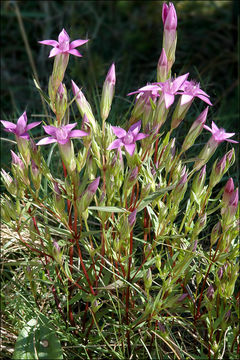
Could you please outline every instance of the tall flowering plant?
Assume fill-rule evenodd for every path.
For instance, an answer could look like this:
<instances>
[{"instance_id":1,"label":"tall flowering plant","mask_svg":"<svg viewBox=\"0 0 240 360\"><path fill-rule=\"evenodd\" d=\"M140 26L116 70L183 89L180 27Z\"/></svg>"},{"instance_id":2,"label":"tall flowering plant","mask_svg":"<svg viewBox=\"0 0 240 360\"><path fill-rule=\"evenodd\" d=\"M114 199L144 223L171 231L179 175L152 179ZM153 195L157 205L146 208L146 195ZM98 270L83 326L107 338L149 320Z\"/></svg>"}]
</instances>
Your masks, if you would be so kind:
<instances>
[{"instance_id":1,"label":"tall flowering plant","mask_svg":"<svg viewBox=\"0 0 240 360\"><path fill-rule=\"evenodd\" d=\"M25 247L28 259L38 259L50 292L51 316L56 313L76 343L84 347L86 359L95 358L98 351L112 358L162 358L158 351L178 359L185 357L192 358L227 356L236 355L237 341L237 303L239 296L236 292L238 246L236 240L238 228L238 189L226 175L236 156L233 148L210 168L208 162L222 141L237 143L232 137L236 134L227 132L212 121L212 127L207 126L210 97L188 73L172 77L177 40L177 17L174 5L164 3L162 13L164 30L163 45L157 68L157 81L130 92L127 96L136 96L127 127L111 126L111 106L114 96L116 79L115 64L111 65L103 85L99 119L80 87L72 80L73 99L80 113L79 119L73 123L69 114L70 101L66 86L63 82L70 55L82 57L76 48L85 44L88 40L71 40L64 28L57 40L43 40L40 44L52 46L49 57L54 58L53 71L49 79L48 94L44 96L53 114L48 123L42 122L45 135L36 143L29 132L33 127L40 126L40 122L27 123L27 113L23 113L16 123L2 120L4 130L15 135L17 142L17 154L12 151L11 174L2 169L1 175L7 191L2 196L2 221L17 234L18 241ZM181 145L174 136L175 130L184 120L192 104L200 100L208 105L194 120ZM26 274L37 307L44 297L41 288L31 285L38 282L39 265L27 265ZM187 161L188 151L205 129L211 133L209 140L193 161ZM32 352L30 348L20 349L19 339L16 344L15 357ZM46 329L47 305L42 305L39 317ZM36 347L33 359L44 345L37 332L35 338ZM53 150L60 159L58 168L51 162ZM57 346L58 353L55 358L62 358L62 348ZM33 326L28 323L28 334L32 337ZM55 351L46 343L45 352ZM192 345L180 347L191 339ZM98 349L93 346L97 336ZM27 228L29 236L23 236ZM230 343L226 347L226 335Z\"/></svg>"}]
</instances>

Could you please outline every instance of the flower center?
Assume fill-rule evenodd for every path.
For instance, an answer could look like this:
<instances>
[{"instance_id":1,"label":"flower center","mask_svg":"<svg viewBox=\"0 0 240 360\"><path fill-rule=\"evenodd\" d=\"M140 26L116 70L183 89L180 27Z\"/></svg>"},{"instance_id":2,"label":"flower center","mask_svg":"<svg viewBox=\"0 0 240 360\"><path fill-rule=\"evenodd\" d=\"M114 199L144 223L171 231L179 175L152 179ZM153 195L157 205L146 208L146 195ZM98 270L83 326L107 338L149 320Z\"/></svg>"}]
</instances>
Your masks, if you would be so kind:
<instances>
[{"instance_id":1,"label":"flower center","mask_svg":"<svg viewBox=\"0 0 240 360\"><path fill-rule=\"evenodd\" d=\"M69 49L69 41L66 40L60 43L59 44L59 49L63 51L64 53L64 51L68 51Z\"/></svg>"},{"instance_id":2,"label":"flower center","mask_svg":"<svg viewBox=\"0 0 240 360\"><path fill-rule=\"evenodd\" d=\"M124 136L123 141L123 143L126 145L128 145L132 143L133 143L134 138L131 132L129 134L129 132Z\"/></svg>"},{"instance_id":3,"label":"flower center","mask_svg":"<svg viewBox=\"0 0 240 360\"><path fill-rule=\"evenodd\" d=\"M56 132L56 137L57 141L62 141L68 139L68 132L62 128L59 128Z\"/></svg>"}]
</instances>

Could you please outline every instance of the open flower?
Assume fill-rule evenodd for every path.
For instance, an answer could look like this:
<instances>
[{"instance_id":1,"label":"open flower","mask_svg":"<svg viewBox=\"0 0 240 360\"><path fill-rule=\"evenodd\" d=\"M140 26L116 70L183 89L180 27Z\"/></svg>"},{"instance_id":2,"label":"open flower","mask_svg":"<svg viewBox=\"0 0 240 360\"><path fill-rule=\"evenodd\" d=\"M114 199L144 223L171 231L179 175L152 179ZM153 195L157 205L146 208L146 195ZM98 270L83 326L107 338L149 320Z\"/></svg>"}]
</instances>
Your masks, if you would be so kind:
<instances>
[{"instance_id":1,"label":"open flower","mask_svg":"<svg viewBox=\"0 0 240 360\"><path fill-rule=\"evenodd\" d=\"M107 149L107 150L118 149L121 155L121 147L124 146L126 151L132 156L135 150L136 146L136 141L147 137L149 135L147 134L139 133L141 126L141 121L138 121L138 122L131 126L127 133L123 128L113 126L111 127L114 133L118 138L111 143Z\"/></svg>"},{"instance_id":2,"label":"open flower","mask_svg":"<svg viewBox=\"0 0 240 360\"><path fill-rule=\"evenodd\" d=\"M193 100L195 96L196 97L197 97L205 102L209 105L213 105L212 104L209 99L209 95L204 92L204 91L200 89L200 84L193 81L185 81L183 84L182 88L179 90L183 90L183 95L182 93L180 105L183 105Z\"/></svg>"},{"instance_id":3,"label":"open flower","mask_svg":"<svg viewBox=\"0 0 240 360\"><path fill-rule=\"evenodd\" d=\"M238 142L234 140L230 140L228 139L236 134L234 133L228 133L222 128L218 128L216 124L212 121L212 128L211 128L206 125L204 125L204 128L208 130L212 133L212 136L216 143L218 143L218 144L224 141L227 141L233 143L238 143Z\"/></svg>"},{"instance_id":4,"label":"open flower","mask_svg":"<svg viewBox=\"0 0 240 360\"><path fill-rule=\"evenodd\" d=\"M190 73L187 73L183 75L176 78L175 80L169 79L166 81L162 83L159 83L161 87L162 92L162 96L165 102L165 105L167 109L173 104L174 100L176 94L179 94L179 91L180 89L183 85L187 78L189 74Z\"/></svg>"},{"instance_id":5,"label":"open flower","mask_svg":"<svg viewBox=\"0 0 240 360\"><path fill-rule=\"evenodd\" d=\"M135 91L128 94L127 95L129 96L134 94L138 94L136 98L138 99L141 97L145 99L146 101L151 97L152 100L155 100L157 96L158 98L160 95L161 88L160 87L158 84L149 84Z\"/></svg>"},{"instance_id":6,"label":"open flower","mask_svg":"<svg viewBox=\"0 0 240 360\"><path fill-rule=\"evenodd\" d=\"M84 40L78 39L71 42L70 43L70 38L64 28L59 35L58 37L58 41L54 40L47 40L39 41L40 44L53 46L53 48L50 52L50 53L49 57L53 57L57 55L62 53L66 53L74 55L80 57L82 57L78 50L74 49L77 47L81 46L87 42L88 42L88 40Z\"/></svg>"},{"instance_id":7,"label":"open flower","mask_svg":"<svg viewBox=\"0 0 240 360\"><path fill-rule=\"evenodd\" d=\"M13 133L17 136L16 137L25 139L29 140L30 137L28 133L29 130L39 125L42 122L34 122L30 124L27 125L27 116L25 111L20 117L17 122L17 124L7 121L1 120L1 122L5 128L5 131L12 133Z\"/></svg>"},{"instance_id":8,"label":"open flower","mask_svg":"<svg viewBox=\"0 0 240 360\"><path fill-rule=\"evenodd\" d=\"M72 123L74 124L70 124L59 127L59 128L54 126L46 125L48 126L43 126L44 129L47 134L52 135L49 137L47 137L40 140L36 145L43 145L50 144L56 142L62 145L64 145L69 142L70 138L77 138L81 137L86 136L89 134L81 130L71 130L78 124L76 123Z\"/></svg>"}]
</instances>

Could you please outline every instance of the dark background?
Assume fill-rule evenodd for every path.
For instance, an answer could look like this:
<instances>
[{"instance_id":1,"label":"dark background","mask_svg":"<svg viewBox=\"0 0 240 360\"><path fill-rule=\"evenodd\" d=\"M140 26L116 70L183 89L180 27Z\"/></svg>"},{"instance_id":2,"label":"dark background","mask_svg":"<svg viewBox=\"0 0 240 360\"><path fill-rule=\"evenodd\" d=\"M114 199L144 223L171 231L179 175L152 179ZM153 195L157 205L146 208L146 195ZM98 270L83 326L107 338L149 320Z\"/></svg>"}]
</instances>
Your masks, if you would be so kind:
<instances>
[{"instance_id":1,"label":"dark background","mask_svg":"<svg viewBox=\"0 0 240 360\"><path fill-rule=\"evenodd\" d=\"M53 59L48 59L51 47L38 44L37 40L56 39L63 26L69 34L72 40L89 38L89 43L79 48L82 58L71 56L64 80L72 98L70 80L73 79L82 88L93 108L98 103L102 85L111 63L115 61L117 80L114 102L109 122L121 124L123 116L133 98L125 96L128 92L133 91L149 82L156 81L156 69L162 46L163 26L161 16L163 1L119 1L1 1L1 119L10 120L17 119L26 108L29 121L37 121L31 115L44 113L41 100L32 80L33 74L17 16L17 8L24 26L32 57L35 64L42 89L47 91L48 79L52 70ZM209 111L208 126L213 119L219 127L223 127L229 132L239 132L238 97L238 61L237 42L238 38L237 25L239 10L239 1L174 1L178 17L178 39L176 57L173 72L179 75L190 71L189 77L201 82L201 88L209 94L214 105ZM196 99L186 119L177 130L178 142L181 143L192 122L205 107L205 103ZM5 142L1 161L8 163L10 158L7 150L12 144ZM3 131L2 136L12 140L12 136ZM204 143L209 137L209 133L199 141ZM35 135L41 135L41 129L31 132ZM230 149L229 144L225 143L222 147ZM219 152L223 155L223 148Z\"/></svg>"}]
</instances>

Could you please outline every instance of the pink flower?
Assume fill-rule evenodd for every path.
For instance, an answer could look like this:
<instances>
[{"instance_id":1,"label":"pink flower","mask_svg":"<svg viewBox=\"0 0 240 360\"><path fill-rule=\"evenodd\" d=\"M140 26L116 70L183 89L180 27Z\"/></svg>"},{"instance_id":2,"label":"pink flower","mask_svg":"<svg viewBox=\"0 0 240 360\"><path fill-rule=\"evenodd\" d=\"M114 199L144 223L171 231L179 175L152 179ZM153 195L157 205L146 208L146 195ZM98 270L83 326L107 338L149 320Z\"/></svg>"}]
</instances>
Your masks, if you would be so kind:
<instances>
[{"instance_id":1,"label":"pink flower","mask_svg":"<svg viewBox=\"0 0 240 360\"><path fill-rule=\"evenodd\" d=\"M204 125L204 128L208 130L212 133L212 136L216 143L220 143L226 140L227 141L233 143L238 143L238 142L234 140L230 140L228 139L236 134L234 133L228 133L222 128L218 128L214 122L212 120L212 129L206 125Z\"/></svg>"},{"instance_id":2,"label":"pink flower","mask_svg":"<svg viewBox=\"0 0 240 360\"><path fill-rule=\"evenodd\" d=\"M136 146L135 142L142 139L147 138L148 134L139 133L141 126L141 120L136 123L130 127L130 128L127 133L123 128L113 126L111 127L114 133L118 138L111 143L107 149L107 150L118 149L121 156L121 147L124 146L126 151L132 156L135 150Z\"/></svg>"},{"instance_id":3,"label":"pink flower","mask_svg":"<svg viewBox=\"0 0 240 360\"><path fill-rule=\"evenodd\" d=\"M39 125L42 122L34 122L28 125L27 124L27 116L25 111L20 117L17 122L17 124L12 123L12 122L1 120L1 122L5 128L5 131L12 133L13 133L17 136L16 137L25 139L29 140L30 137L27 131Z\"/></svg>"},{"instance_id":4,"label":"pink flower","mask_svg":"<svg viewBox=\"0 0 240 360\"><path fill-rule=\"evenodd\" d=\"M49 57L53 57L59 54L66 53L74 55L80 57L82 57L78 50L74 49L77 47L81 46L87 42L88 42L88 40L84 40L78 39L71 42L70 43L70 38L64 28L59 35L58 37L58 41L54 40L47 40L39 41L40 44L53 46L53 48L50 52L50 53Z\"/></svg>"},{"instance_id":5,"label":"pink flower","mask_svg":"<svg viewBox=\"0 0 240 360\"><path fill-rule=\"evenodd\" d=\"M163 4L162 13L162 18L164 26L164 30L176 30L177 26L177 16L174 5L173 5L170 1L169 6L165 3Z\"/></svg>"},{"instance_id":6,"label":"pink flower","mask_svg":"<svg viewBox=\"0 0 240 360\"><path fill-rule=\"evenodd\" d=\"M47 137L40 140L36 145L44 145L54 143L56 142L62 145L68 143L71 138L76 138L86 136L89 134L81 130L71 130L78 124L76 123L72 123L74 124L70 124L59 127L59 128L54 126L46 125L48 126L43 126L44 129L47 134L52 135L49 137Z\"/></svg>"},{"instance_id":7,"label":"pink flower","mask_svg":"<svg viewBox=\"0 0 240 360\"><path fill-rule=\"evenodd\" d=\"M187 73L183 75L176 78L175 80L169 79L166 81L162 83L159 83L162 91L162 95L164 99L165 103L165 105L167 109L173 104L174 100L176 94L179 94L179 90L181 90L181 88L186 80L189 74L190 73Z\"/></svg>"},{"instance_id":8,"label":"pink flower","mask_svg":"<svg viewBox=\"0 0 240 360\"><path fill-rule=\"evenodd\" d=\"M155 84L149 84L133 92L127 94L127 96L133 95L134 94L138 94L136 98L137 99L139 99L141 97L147 102L149 102L149 98L151 98L154 102L156 98L160 96L160 93L161 89L158 83Z\"/></svg>"},{"instance_id":9,"label":"pink flower","mask_svg":"<svg viewBox=\"0 0 240 360\"><path fill-rule=\"evenodd\" d=\"M209 105L213 105L212 104L209 99L209 95L204 92L204 91L200 89L200 84L193 81L185 81L181 89L179 90L183 90L183 96L182 94L180 105L183 105L193 100L195 98L193 97L198 97Z\"/></svg>"}]
</instances>

